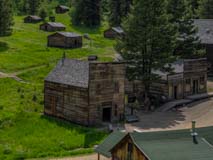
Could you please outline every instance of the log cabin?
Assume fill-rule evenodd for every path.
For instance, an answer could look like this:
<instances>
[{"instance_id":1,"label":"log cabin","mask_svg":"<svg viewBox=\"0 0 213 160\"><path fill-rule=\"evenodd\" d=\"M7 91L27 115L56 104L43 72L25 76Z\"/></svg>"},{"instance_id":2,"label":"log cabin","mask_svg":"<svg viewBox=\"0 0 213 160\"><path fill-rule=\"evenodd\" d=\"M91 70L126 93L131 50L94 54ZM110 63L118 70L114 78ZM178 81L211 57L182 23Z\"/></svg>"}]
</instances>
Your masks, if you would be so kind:
<instances>
[{"instance_id":1,"label":"log cabin","mask_svg":"<svg viewBox=\"0 0 213 160\"><path fill-rule=\"evenodd\" d=\"M66 29L65 25L61 24L63 23L53 22L47 22L40 25L40 30L52 32L57 31L64 31Z\"/></svg>"},{"instance_id":2,"label":"log cabin","mask_svg":"<svg viewBox=\"0 0 213 160\"><path fill-rule=\"evenodd\" d=\"M212 146L210 144L207 140L199 136L195 136L198 134L195 132L190 134L189 130L182 130L178 131L170 131L152 132L140 133L138 132L128 133L120 131L116 131L109 135L95 150L96 153L98 153L97 160L101 160L100 154L101 155L112 160L202 160L212 160L213 158Z\"/></svg>"},{"instance_id":3,"label":"log cabin","mask_svg":"<svg viewBox=\"0 0 213 160\"><path fill-rule=\"evenodd\" d=\"M24 18L24 23L38 23L42 21L42 20L43 19L38 16L34 15L30 15Z\"/></svg>"},{"instance_id":4,"label":"log cabin","mask_svg":"<svg viewBox=\"0 0 213 160\"><path fill-rule=\"evenodd\" d=\"M65 59L60 60L55 69L49 74L45 80L44 99L45 103L44 108L44 113L48 115L60 118L79 124L87 126L96 125L100 125L105 122L117 122L123 119L124 115L124 92L125 70L125 64L118 62L105 62L89 61L85 61L70 59L65 58Z\"/></svg>"},{"instance_id":5,"label":"log cabin","mask_svg":"<svg viewBox=\"0 0 213 160\"><path fill-rule=\"evenodd\" d=\"M116 38L122 38L124 35L124 30L120 27L112 27L104 31L104 37L107 38L113 39Z\"/></svg>"},{"instance_id":6,"label":"log cabin","mask_svg":"<svg viewBox=\"0 0 213 160\"><path fill-rule=\"evenodd\" d=\"M209 66L209 71L212 75L213 71L213 19L195 19L194 21L196 28L197 26L198 32L198 37L200 38L202 46L205 48L206 53Z\"/></svg>"},{"instance_id":7,"label":"log cabin","mask_svg":"<svg viewBox=\"0 0 213 160\"><path fill-rule=\"evenodd\" d=\"M69 49L70 48L81 48L83 44L82 44L83 39L81 35L75 33L69 32L57 32L53 34L48 36L48 42L47 46L50 47L54 47L65 48Z\"/></svg>"},{"instance_id":8,"label":"log cabin","mask_svg":"<svg viewBox=\"0 0 213 160\"><path fill-rule=\"evenodd\" d=\"M172 72L164 72L160 70L151 71L155 74L159 76L159 80L151 84L150 93L153 97L157 97L162 99L165 103L166 102L174 100L183 99L189 96L199 94L206 93L207 91L207 59L205 58L201 58L197 59L182 59L175 62L171 64ZM136 97L140 96L140 94L144 92L143 84L139 81L135 81L131 82L127 80L126 79L125 86L125 93L130 97L129 100L130 102L132 98L136 96Z\"/></svg>"},{"instance_id":9,"label":"log cabin","mask_svg":"<svg viewBox=\"0 0 213 160\"><path fill-rule=\"evenodd\" d=\"M65 13L69 11L69 7L63 5L59 5L55 8L55 12L58 14L62 14Z\"/></svg>"}]
</instances>

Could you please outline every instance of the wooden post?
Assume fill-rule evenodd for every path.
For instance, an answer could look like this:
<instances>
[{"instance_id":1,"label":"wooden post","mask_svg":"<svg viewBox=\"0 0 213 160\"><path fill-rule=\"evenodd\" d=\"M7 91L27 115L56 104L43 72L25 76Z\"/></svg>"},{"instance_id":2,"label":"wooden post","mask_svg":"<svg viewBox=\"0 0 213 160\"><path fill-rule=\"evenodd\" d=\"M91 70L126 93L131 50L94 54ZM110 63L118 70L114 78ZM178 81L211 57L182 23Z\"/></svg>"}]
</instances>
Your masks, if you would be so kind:
<instances>
[{"instance_id":1,"label":"wooden post","mask_svg":"<svg viewBox=\"0 0 213 160\"><path fill-rule=\"evenodd\" d=\"M100 160L100 154L98 152L98 160Z\"/></svg>"}]
</instances>

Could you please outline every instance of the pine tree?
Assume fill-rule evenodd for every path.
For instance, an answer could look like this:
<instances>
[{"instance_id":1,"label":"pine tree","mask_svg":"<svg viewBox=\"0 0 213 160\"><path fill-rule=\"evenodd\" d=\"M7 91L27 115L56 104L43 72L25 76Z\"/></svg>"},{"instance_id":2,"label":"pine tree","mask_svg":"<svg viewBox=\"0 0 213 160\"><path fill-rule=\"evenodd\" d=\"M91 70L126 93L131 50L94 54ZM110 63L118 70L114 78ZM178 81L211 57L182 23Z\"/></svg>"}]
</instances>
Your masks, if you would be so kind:
<instances>
[{"instance_id":1,"label":"pine tree","mask_svg":"<svg viewBox=\"0 0 213 160\"><path fill-rule=\"evenodd\" d=\"M174 24L175 24L176 28L178 32L178 37L176 43L176 48L174 52L174 54L179 56L182 58L195 58L202 55L203 53L201 49L199 38L197 35L197 30L195 26L194 27L193 17L190 11L190 10L187 6L187 4L185 0L169 0L167 8L168 8L168 12L170 15L170 22Z\"/></svg>"},{"instance_id":2,"label":"pine tree","mask_svg":"<svg viewBox=\"0 0 213 160\"><path fill-rule=\"evenodd\" d=\"M12 34L13 17L13 8L11 0L0 0L0 36L7 36Z\"/></svg>"},{"instance_id":3,"label":"pine tree","mask_svg":"<svg viewBox=\"0 0 213 160\"><path fill-rule=\"evenodd\" d=\"M202 13L200 13L202 18L211 19L213 19L213 0L202 0L201 7L200 8L200 12Z\"/></svg>"},{"instance_id":4,"label":"pine tree","mask_svg":"<svg viewBox=\"0 0 213 160\"><path fill-rule=\"evenodd\" d=\"M71 15L73 24L78 25L82 24L90 27L97 26L99 26L101 22L101 8L100 0L77 0L72 4L74 4L74 8Z\"/></svg>"},{"instance_id":5,"label":"pine tree","mask_svg":"<svg viewBox=\"0 0 213 160\"><path fill-rule=\"evenodd\" d=\"M176 37L176 32L174 29L173 25L169 23L168 18L166 11L166 4L164 0L136 0L134 4L133 9L129 17L123 26L126 35L123 40L118 40L118 45L117 43L116 49L120 52L124 59L128 62L127 69L127 76L129 80L140 80L144 86L145 90L145 100L146 104L145 106L149 107L148 99L150 91L150 85L160 77L153 73L153 70L159 70L164 68L166 63L172 62L173 58L172 53L174 48L174 44Z\"/></svg>"},{"instance_id":6,"label":"pine tree","mask_svg":"<svg viewBox=\"0 0 213 160\"><path fill-rule=\"evenodd\" d=\"M191 10L191 12L193 16L193 18L199 18L199 10L201 2L201 0L188 0L188 6Z\"/></svg>"},{"instance_id":7,"label":"pine tree","mask_svg":"<svg viewBox=\"0 0 213 160\"><path fill-rule=\"evenodd\" d=\"M28 13L32 15L36 15L38 13L41 2L40 0L28 0L26 5L30 6L29 7L28 9L29 9Z\"/></svg>"},{"instance_id":8,"label":"pine tree","mask_svg":"<svg viewBox=\"0 0 213 160\"><path fill-rule=\"evenodd\" d=\"M110 10L109 21L111 26L120 26L122 22L122 19L126 17L130 10L130 8L132 1L130 0L110 0Z\"/></svg>"},{"instance_id":9,"label":"pine tree","mask_svg":"<svg viewBox=\"0 0 213 160\"><path fill-rule=\"evenodd\" d=\"M45 8L41 8L39 12L39 16L41 17L44 22L46 18L47 18L48 14Z\"/></svg>"}]
</instances>

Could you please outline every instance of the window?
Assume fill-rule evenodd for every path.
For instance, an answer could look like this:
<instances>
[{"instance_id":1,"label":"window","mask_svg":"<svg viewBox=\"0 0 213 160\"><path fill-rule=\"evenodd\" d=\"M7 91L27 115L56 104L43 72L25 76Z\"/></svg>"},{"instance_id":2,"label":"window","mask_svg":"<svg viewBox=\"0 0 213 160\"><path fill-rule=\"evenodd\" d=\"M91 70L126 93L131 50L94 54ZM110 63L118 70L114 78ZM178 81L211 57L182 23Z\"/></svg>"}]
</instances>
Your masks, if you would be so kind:
<instances>
[{"instance_id":1,"label":"window","mask_svg":"<svg viewBox=\"0 0 213 160\"><path fill-rule=\"evenodd\" d=\"M119 84L120 83L116 82L114 84L114 91L115 93L119 93Z\"/></svg>"},{"instance_id":2,"label":"window","mask_svg":"<svg viewBox=\"0 0 213 160\"><path fill-rule=\"evenodd\" d=\"M115 115L117 118L118 112L118 107L115 103L114 113L114 117Z\"/></svg>"},{"instance_id":3,"label":"window","mask_svg":"<svg viewBox=\"0 0 213 160\"><path fill-rule=\"evenodd\" d=\"M205 83L205 77L203 76L204 77L200 77L200 83L203 84Z\"/></svg>"},{"instance_id":4,"label":"window","mask_svg":"<svg viewBox=\"0 0 213 160\"><path fill-rule=\"evenodd\" d=\"M186 84L190 84L189 85L191 84L191 79L186 79Z\"/></svg>"},{"instance_id":5,"label":"window","mask_svg":"<svg viewBox=\"0 0 213 160\"><path fill-rule=\"evenodd\" d=\"M127 159L130 160L132 160L132 156L133 148L133 144L132 143L128 143L128 155Z\"/></svg>"}]
</instances>

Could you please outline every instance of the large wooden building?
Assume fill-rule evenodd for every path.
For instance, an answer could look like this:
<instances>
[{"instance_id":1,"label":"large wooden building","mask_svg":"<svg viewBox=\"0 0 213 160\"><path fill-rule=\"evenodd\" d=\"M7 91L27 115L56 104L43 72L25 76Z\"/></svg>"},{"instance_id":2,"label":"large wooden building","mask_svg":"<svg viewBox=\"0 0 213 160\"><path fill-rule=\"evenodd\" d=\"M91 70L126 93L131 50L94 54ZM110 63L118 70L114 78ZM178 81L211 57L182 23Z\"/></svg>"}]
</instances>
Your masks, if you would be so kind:
<instances>
[{"instance_id":1,"label":"large wooden building","mask_svg":"<svg viewBox=\"0 0 213 160\"><path fill-rule=\"evenodd\" d=\"M55 22L47 22L40 25L40 30L49 31L50 32L59 31L63 31L67 28L61 23Z\"/></svg>"},{"instance_id":2,"label":"large wooden building","mask_svg":"<svg viewBox=\"0 0 213 160\"><path fill-rule=\"evenodd\" d=\"M69 7L63 5L59 5L55 8L55 12L58 14L62 14L65 13L69 11Z\"/></svg>"},{"instance_id":3,"label":"large wooden building","mask_svg":"<svg viewBox=\"0 0 213 160\"><path fill-rule=\"evenodd\" d=\"M124 35L124 30L120 27L112 27L104 31L104 37L107 38L112 38L110 39L118 38L122 38Z\"/></svg>"},{"instance_id":4,"label":"large wooden building","mask_svg":"<svg viewBox=\"0 0 213 160\"><path fill-rule=\"evenodd\" d=\"M174 70L171 72L165 72L158 70L152 72L160 76L160 79L156 82L151 85L151 95L162 98L162 100L167 101L186 98L187 96L199 94L208 92L207 91L207 62L206 58L202 58L198 59L185 59L179 60L171 64L172 69ZM126 81L125 89L126 93L130 97L139 96L136 94L140 94L143 93L144 89L142 84L140 81L136 81L132 82Z\"/></svg>"},{"instance_id":5,"label":"large wooden building","mask_svg":"<svg viewBox=\"0 0 213 160\"><path fill-rule=\"evenodd\" d=\"M69 48L81 48L83 44L83 39L81 35L75 33L69 32L57 32L53 34L48 36L48 44L46 44L50 47Z\"/></svg>"},{"instance_id":6,"label":"large wooden building","mask_svg":"<svg viewBox=\"0 0 213 160\"><path fill-rule=\"evenodd\" d=\"M43 21L41 20L43 19L38 16L32 15L30 15L24 18L24 23L37 23Z\"/></svg>"},{"instance_id":7,"label":"large wooden building","mask_svg":"<svg viewBox=\"0 0 213 160\"><path fill-rule=\"evenodd\" d=\"M111 62L108 63L91 61L84 61L69 59L62 59L57 65L55 69L49 74L45 80L45 102L44 113L46 114L65 119L72 122L84 125L96 125L101 124L104 122L115 122L123 119L124 111L124 92L125 70L125 66L123 63Z\"/></svg>"},{"instance_id":8,"label":"large wooden building","mask_svg":"<svg viewBox=\"0 0 213 160\"><path fill-rule=\"evenodd\" d=\"M198 37L200 38L201 42L201 43L204 47L206 50L207 58L209 65L210 72L213 73L213 19L195 19L194 21L195 25L198 29Z\"/></svg>"},{"instance_id":9,"label":"large wooden building","mask_svg":"<svg viewBox=\"0 0 213 160\"><path fill-rule=\"evenodd\" d=\"M101 160L100 155L102 155L112 160L205 160L213 160L213 151L212 147L208 141L200 136L191 136L190 132L187 130L181 130L179 131L169 131L157 132L137 133L139 132L128 133L117 131L108 136L95 150L98 154L98 160ZM208 136L213 132L209 132L204 135L210 134ZM195 135L197 134L194 131L193 133Z\"/></svg>"}]
</instances>

